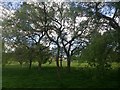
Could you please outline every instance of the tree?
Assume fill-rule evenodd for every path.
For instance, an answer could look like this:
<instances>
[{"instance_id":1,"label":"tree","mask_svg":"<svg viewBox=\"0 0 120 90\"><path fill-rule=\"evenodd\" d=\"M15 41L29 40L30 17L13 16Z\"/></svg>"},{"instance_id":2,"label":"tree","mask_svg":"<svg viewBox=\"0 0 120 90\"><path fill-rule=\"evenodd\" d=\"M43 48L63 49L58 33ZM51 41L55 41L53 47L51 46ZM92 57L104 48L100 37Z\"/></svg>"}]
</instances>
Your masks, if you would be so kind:
<instances>
[{"instance_id":1,"label":"tree","mask_svg":"<svg viewBox=\"0 0 120 90\"><path fill-rule=\"evenodd\" d=\"M38 68L41 69L41 65L46 63L50 58L51 54L49 48L49 47L44 46L41 44L36 46L35 46L34 50L35 48L35 53L34 51L35 55L35 58L33 58L37 60L35 61L38 61Z\"/></svg>"},{"instance_id":2,"label":"tree","mask_svg":"<svg viewBox=\"0 0 120 90\"><path fill-rule=\"evenodd\" d=\"M10 18L5 19L7 20L4 19L4 23L5 23L3 27L4 31L4 33L3 33L5 38L8 43L8 41L12 42L13 47L16 48L17 48L16 50L16 54L18 53L22 53L19 49L23 49L24 52L24 48L26 50L25 54L30 63L29 69L30 67L31 69L32 59L31 61L33 53L32 44L34 43L39 44L44 35L43 31L39 30L41 31L38 30L37 32L38 27L37 27L38 25L34 23L33 23L36 18L33 17L33 13L36 13L35 15L37 15L40 13L37 14L37 12L35 12L35 7L32 5L25 3L23 3L23 4L20 9L19 8L16 12L15 10L14 16L13 14ZM29 18L28 16L27 18L27 14L30 14ZM32 24L37 25L32 27L31 25L34 25ZM32 20L30 19L32 16ZM22 57L24 56L23 54ZM36 39L37 37L37 41ZM29 56L29 60L28 58ZM21 63L21 60L20 61Z\"/></svg>"},{"instance_id":3,"label":"tree","mask_svg":"<svg viewBox=\"0 0 120 90\"><path fill-rule=\"evenodd\" d=\"M109 33L105 32L107 33L104 33L102 36L100 33L96 33L96 35L92 37L91 42L86 48L86 49L83 50L81 55L81 59L85 60L86 61L87 61L90 66L95 67L97 68L98 72L102 77L106 69L107 70L111 69L111 62L114 61L109 58L111 57L109 57L113 47L112 46L111 44L112 40L110 36L109 37Z\"/></svg>"},{"instance_id":4,"label":"tree","mask_svg":"<svg viewBox=\"0 0 120 90\"><path fill-rule=\"evenodd\" d=\"M59 3L48 2L32 3L34 4L24 2L22 6L15 12L13 16L8 19L5 23L6 23L7 28L12 29L10 35L9 33L10 38L7 38L7 42L8 40L13 43L13 47L19 47L24 44L26 48L27 46L31 51L30 55L32 55L34 50L36 50L33 44L35 44L37 48L41 48L45 46L46 47L54 44L56 48L56 65L59 70L60 64L60 56L61 58L61 67L62 65L62 59L61 48L63 48L64 56L67 56L67 63L68 71L70 71L72 56L77 56L76 53L80 54L82 49L85 49L87 45L89 45L92 40L92 35L93 37L97 30L97 32L101 32L102 30L108 33L111 29L112 31L116 30L118 26L119 27L118 23L114 20L115 16L114 14L112 18L105 15L103 13L101 8L104 8L104 5L110 6L113 4L107 3L109 4L103 3L96 3L98 2L92 3L78 3L73 2L67 3L63 2ZM114 47L118 48L117 43L119 43L118 36L116 35L116 45L114 42L114 46ZM104 36L101 35L101 42L105 42L102 38ZM100 43L101 46L105 43ZM38 47L42 44L43 45L42 47ZM116 13L117 11L117 14L119 10L114 12ZM32 47L34 48L32 50L31 46ZM42 65L39 62L40 66ZM113 34L117 34L118 33L115 33ZM114 2L113 5L115 5ZM93 42L95 42L94 39ZM112 46L113 46L113 45L111 42ZM37 51L35 52L40 52L38 51ZM10 39L15 39L13 40ZM117 48L116 51L118 50Z\"/></svg>"},{"instance_id":5,"label":"tree","mask_svg":"<svg viewBox=\"0 0 120 90\"><path fill-rule=\"evenodd\" d=\"M20 46L22 47L17 47L15 50L15 56L16 62L17 60L20 64L22 68L22 66L23 62L27 62L28 58L27 60L27 52L28 54L27 50L28 51L26 47L24 46Z\"/></svg>"},{"instance_id":6,"label":"tree","mask_svg":"<svg viewBox=\"0 0 120 90\"><path fill-rule=\"evenodd\" d=\"M95 34L96 36L95 32L98 31L98 32L103 34L106 33L108 34L109 38L110 40L111 38L111 43L107 43L111 46L112 46L111 54L113 52L119 53L120 49L119 51L119 39L120 41L119 36L119 28L120 30L119 21L118 23L120 9L119 6L120 3L119 2L117 3L112 2L106 3L97 2L93 3L84 3L85 7L86 5L85 11L88 11L86 12L90 14L88 15L92 15L90 16L95 18L92 20L94 20L93 24L95 25L96 23L96 28L95 28L93 33L91 33L91 35ZM101 37L103 37L102 35ZM103 52L104 54L104 51Z\"/></svg>"},{"instance_id":7,"label":"tree","mask_svg":"<svg viewBox=\"0 0 120 90\"><path fill-rule=\"evenodd\" d=\"M70 4L68 3L53 3L53 6L48 6L50 5L45 4L45 8L47 7L51 7L49 8L51 9L55 12L56 11L55 15L56 16L52 17L51 16L47 14L47 9L45 9L46 17L45 15L46 19L46 23L45 28L47 28L43 31L46 31L46 34L48 38L49 38L51 42L55 43L57 47L57 51L56 62L58 67L59 67L59 63L58 60L59 62L60 52L60 48L62 48L62 46L67 57L67 63L68 71L70 71L70 67L71 57L74 52L77 48L79 48L80 45L84 43L84 46L86 42L87 44L87 40L84 40L86 39L84 38L88 36L87 35L88 30L86 30L87 28L88 21L90 18L86 20L84 20L80 22L76 22L76 19L84 16L79 15L78 16L76 11L75 13L75 10L70 9ZM52 22L52 24L47 23L47 18L50 18ZM77 25L78 23L78 27ZM80 48L82 48L81 46ZM84 25L85 24L87 25ZM84 35L87 34L85 35L87 36Z\"/></svg>"},{"instance_id":8,"label":"tree","mask_svg":"<svg viewBox=\"0 0 120 90\"><path fill-rule=\"evenodd\" d=\"M120 45L120 37L119 39L120 31L120 27L118 19L119 21L120 10L120 6L119 8L120 2L116 3L115 2L103 3L97 2L99 3L96 3L92 4L92 7L94 7L96 11L95 14L94 13L96 19L98 19L97 23L104 25L104 27L106 31L107 33L108 31L110 38L111 36L111 40L113 40L111 43L111 44L113 47L113 49L116 48L115 52L120 54L119 51L120 53L120 47L119 49ZM107 11L105 9L106 7ZM114 52L114 50L111 51Z\"/></svg>"}]
</instances>

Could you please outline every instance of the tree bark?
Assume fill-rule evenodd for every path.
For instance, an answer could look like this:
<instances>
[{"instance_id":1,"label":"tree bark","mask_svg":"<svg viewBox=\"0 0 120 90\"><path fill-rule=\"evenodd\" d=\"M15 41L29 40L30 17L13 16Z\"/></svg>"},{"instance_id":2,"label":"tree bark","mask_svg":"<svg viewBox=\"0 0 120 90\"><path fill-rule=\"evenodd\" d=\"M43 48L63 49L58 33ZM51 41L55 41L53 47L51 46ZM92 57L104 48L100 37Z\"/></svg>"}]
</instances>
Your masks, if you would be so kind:
<instances>
[{"instance_id":1,"label":"tree bark","mask_svg":"<svg viewBox=\"0 0 120 90\"><path fill-rule=\"evenodd\" d=\"M56 63L58 69L60 65L59 64L59 58L60 48L58 47L56 58Z\"/></svg>"},{"instance_id":2,"label":"tree bark","mask_svg":"<svg viewBox=\"0 0 120 90\"><path fill-rule=\"evenodd\" d=\"M59 57L57 55L56 60L56 64L59 69Z\"/></svg>"},{"instance_id":3,"label":"tree bark","mask_svg":"<svg viewBox=\"0 0 120 90\"><path fill-rule=\"evenodd\" d=\"M19 62L21 67L22 67L23 62L21 61Z\"/></svg>"},{"instance_id":4,"label":"tree bark","mask_svg":"<svg viewBox=\"0 0 120 90\"><path fill-rule=\"evenodd\" d=\"M69 73L71 70L71 58L69 54L67 57L67 67Z\"/></svg>"},{"instance_id":5,"label":"tree bark","mask_svg":"<svg viewBox=\"0 0 120 90\"><path fill-rule=\"evenodd\" d=\"M39 60L38 65L38 69L41 69L42 64Z\"/></svg>"},{"instance_id":6,"label":"tree bark","mask_svg":"<svg viewBox=\"0 0 120 90\"><path fill-rule=\"evenodd\" d=\"M32 60L30 58L29 63L29 69L31 69L32 65Z\"/></svg>"},{"instance_id":7,"label":"tree bark","mask_svg":"<svg viewBox=\"0 0 120 90\"><path fill-rule=\"evenodd\" d=\"M62 61L62 56L61 54L60 61L60 66L62 69L62 63L63 59Z\"/></svg>"}]
</instances>

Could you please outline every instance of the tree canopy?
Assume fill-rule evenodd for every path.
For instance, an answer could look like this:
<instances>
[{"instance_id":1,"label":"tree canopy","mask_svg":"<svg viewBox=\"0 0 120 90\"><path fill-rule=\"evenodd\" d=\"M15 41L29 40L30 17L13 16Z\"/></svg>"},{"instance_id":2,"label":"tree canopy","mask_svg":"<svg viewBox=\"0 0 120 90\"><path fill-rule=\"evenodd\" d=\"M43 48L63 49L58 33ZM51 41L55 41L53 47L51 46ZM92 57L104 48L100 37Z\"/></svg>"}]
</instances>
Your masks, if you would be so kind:
<instances>
[{"instance_id":1,"label":"tree canopy","mask_svg":"<svg viewBox=\"0 0 120 90\"><path fill-rule=\"evenodd\" d=\"M7 18L6 17L3 21L3 41L6 45L6 46L11 48L9 49L14 49L20 58L21 60L22 58L20 57L28 57L31 59L27 59L32 63L32 55L34 59L38 59L39 64L41 67L41 64L45 62L51 57L51 53L49 52L53 47L55 51L56 49L56 64L59 69L59 64L61 53L60 55L62 49L63 57L67 57L67 65L69 72L72 59L72 57L81 57L89 62L90 61L104 65L106 62L110 62L110 60L114 55L118 57L114 60L119 61L120 49L120 38L119 40L120 31L119 16L120 12L119 1L118 3L110 2L109 3L105 2L90 2L86 3L82 2L61 2L57 3L53 2L45 2L33 3L23 2L23 3L18 10L17 8L14 13ZM46 56L48 57L43 57Z\"/></svg>"}]
</instances>

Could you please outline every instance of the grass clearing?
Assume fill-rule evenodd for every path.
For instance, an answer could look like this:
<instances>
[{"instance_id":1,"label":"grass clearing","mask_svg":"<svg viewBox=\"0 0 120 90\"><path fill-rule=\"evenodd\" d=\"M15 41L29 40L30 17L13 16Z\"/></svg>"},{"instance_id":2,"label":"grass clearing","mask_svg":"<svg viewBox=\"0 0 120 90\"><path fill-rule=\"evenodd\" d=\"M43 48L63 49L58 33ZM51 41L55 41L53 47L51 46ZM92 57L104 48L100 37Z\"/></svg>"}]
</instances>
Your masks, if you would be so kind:
<instances>
[{"instance_id":1,"label":"grass clearing","mask_svg":"<svg viewBox=\"0 0 120 90\"><path fill-rule=\"evenodd\" d=\"M4 67L2 72L3 78L3 88L58 88L62 87L69 88L115 88L119 87L119 83L118 76L119 78L118 71L117 67L111 70L106 72L103 77L103 79L100 79L98 74L95 69L87 67L85 63L81 64L82 66L79 67L75 65L77 65L78 64L74 62L74 64L72 64L72 69L70 73L67 72L65 65L65 62L63 67L60 71L60 78L58 78L57 69L56 71L55 63L53 63L49 65L48 63L44 65L43 66L41 70L38 70L36 66L36 64L35 63L30 71L26 66L23 66L21 69L20 65L16 64L8 65L5 67ZM114 63L113 67L115 65Z\"/></svg>"}]
</instances>

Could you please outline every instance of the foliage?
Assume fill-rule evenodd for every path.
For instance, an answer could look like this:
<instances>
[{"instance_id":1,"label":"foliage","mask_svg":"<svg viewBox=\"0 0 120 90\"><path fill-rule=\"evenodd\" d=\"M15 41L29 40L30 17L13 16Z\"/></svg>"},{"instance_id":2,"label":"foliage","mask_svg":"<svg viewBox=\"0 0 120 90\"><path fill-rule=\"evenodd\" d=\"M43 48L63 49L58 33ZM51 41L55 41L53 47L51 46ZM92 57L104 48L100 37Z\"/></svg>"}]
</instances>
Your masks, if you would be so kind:
<instances>
[{"instance_id":1,"label":"foliage","mask_svg":"<svg viewBox=\"0 0 120 90\"><path fill-rule=\"evenodd\" d=\"M46 63L49 59L50 57L50 55L49 48L45 46L44 47L41 43L40 45L36 45L33 47L28 47L24 46L24 45L15 49L15 53L16 59L18 62L22 64L24 62L29 62L30 59L33 61L31 62L36 61L37 61L41 63L42 64Z\"/></svg>"},{"instance_id":2,"label":"foliage","mask_svg":"<svg viewBox=\"0 0 120 90\"><path fill-rule=\"evenodd\" d=\"M15 61L14 54L14 52L11 52L7 53L3 52L2 55L2 63L3 67L7 64L9 64L13 62L11 61Z\"/></svg>"},{"instance_id":3,"label":"foliage","mask_svg":"<svg viewBox=\"0 0 120 90\"><path fill-rule=\"evenodd\" d=\"M59 3L48 2L32 3L24 2L19 9L16 10L14 14L10 16L10 17L3 20L3 40L6 45L7 46L11 47L10 49L14 48L17 56L16 56L18 61L21 62L28 60L28 61L33 60L31 61L36 60L41 64L46 62L51 56L49 52L50 46L54 45L56 49L55 51L56 59L57 66L59 66L59 58L61 54L61 48L63 48L64 57L65 56L67 56L67 66L70 70L70 67L72 59L77 60L81 57L81 58L86 60L96 66L100 66L105 67L110 66L109 63L114 60L111 59L114 57L115 61L119 61L120 47L119 31L120 27L116 19L119 18L119 2L118 4L114 3L100 3L102 2L86 3L73 2L67 3L63 2ZM114 15L110 17L106 14L112 14ZM107 11L103 8L108 7L108 11ZM114 8L116 12L112 13L112 11Z\"/></svg>"},{"instance_id":4,"label":"foliage","mask_svg":"<svg viewBox=\"0 0 120 90\"><path fill-rule=\"evenodd\" d=\"M35 48L35 52L33 52L37 54L35 54L35 58L33 59L35 59L39 62L41 62L41 64L45 64L50 58L51 54L49 48L45 46L44 47L41 43L39 46L38 44Z\"/></svg>"},{"instance_id":5,"label":"foliage","mask_svg":"<svg viewBox=\"0 0 120 90\"><path fill-rule=\"evenodd\" d=\"M91 44L88 45L85 50L82 51L81 59L82 59L86 60L89 64L96 67L96 66L101 69L104 68L109 69L111 65L110 64L111 62L109 58L108 57L110 53L112 50L111 46L110 45L111 40L106 36L108 35L104 35L100 36L102 35L98 33L94 38L93 36L93 40L92 38Z\"/></svg>"}]
</instances>

